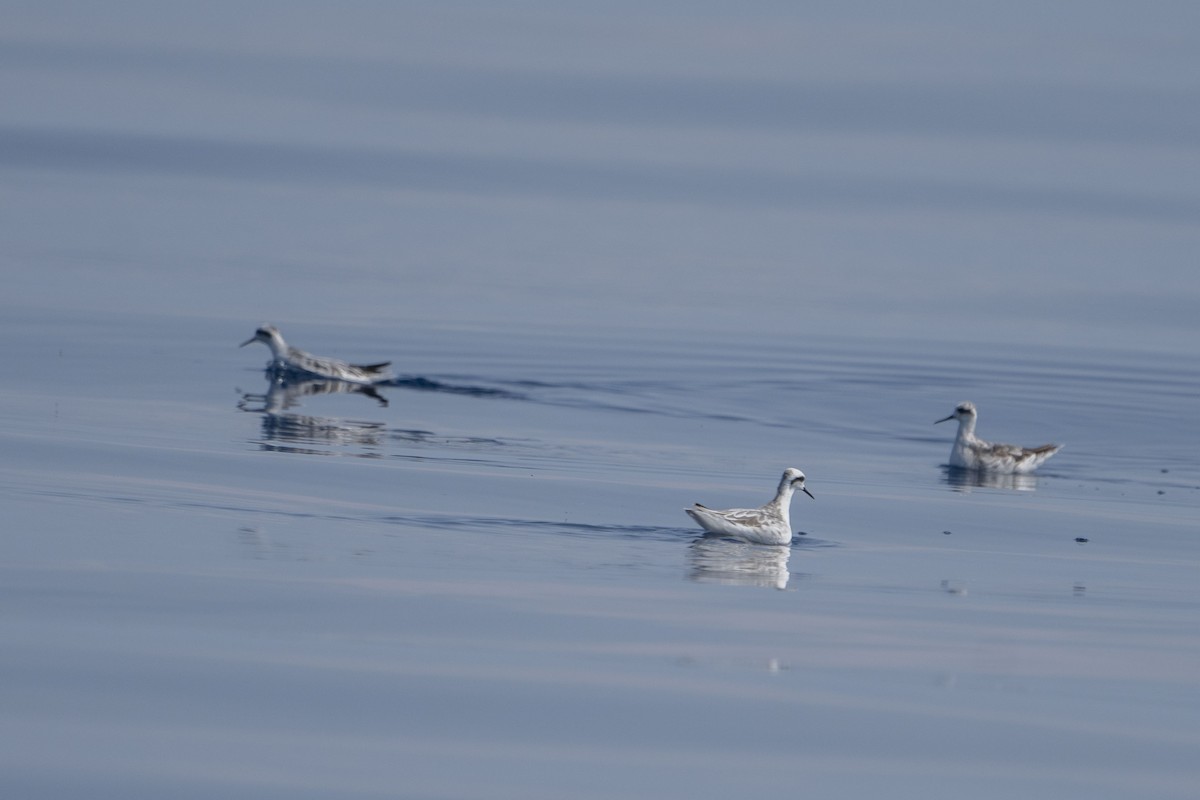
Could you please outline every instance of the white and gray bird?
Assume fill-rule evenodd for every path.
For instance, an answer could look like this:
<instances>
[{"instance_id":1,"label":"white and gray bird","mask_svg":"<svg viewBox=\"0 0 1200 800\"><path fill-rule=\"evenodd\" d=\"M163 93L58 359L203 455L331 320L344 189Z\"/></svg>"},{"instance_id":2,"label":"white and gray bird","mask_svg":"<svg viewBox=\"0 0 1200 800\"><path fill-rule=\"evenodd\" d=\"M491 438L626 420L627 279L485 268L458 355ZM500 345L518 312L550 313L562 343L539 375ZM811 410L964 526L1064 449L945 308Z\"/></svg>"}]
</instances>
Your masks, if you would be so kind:
<instances>
[{"instance_id":1,"label":"white and gray bird","mask_svg":"<svg viewBox=\"0 0 1200 800\"><path fill-rule=\"evenodd\" d=\"M709 533L727 536L756 544L777 545L789 545L793 536L790 520L790 504L793 493L798 489L812 498L812 494L805 486L805 474L798 469L790 468L783 473L775 498L761 508L717 510L710 509L698 503L684 511Z\"/></svg>"},{"instance_id":2,"label":"white and gray bird","mask_svg":"<svg viewBox=\"0 0 1200 800\"><path fill-rule=\"evenodd\" d=\"M972 402L963 402L956 407L954 413L933 423L938 424L945 421L958 420L959 428L951 450L949 462L951 466L963 469L1004 474L1024 474L1033 470L1060 450L1062 445L1050 444L1029 448L1014 445L988 442L978 438L974 434L978 413Z\"/></svg>"},{"instance_id":3,"label":"white and gray bird","mask_svg":"<svg viewBox=\"0 0 1200 800\"><path fill-rule=\"evenodd\" d=\"M262 342L270 348L273 358L271 366L277 369L313 376L363 385L371 385L388 380L391 376L387 369L391 362L383 362L368 364L351 364L335 359L315 356L288 345L277 328L271 325L263 325L256 330L254 336L242 343L240 347L256 342Z\"/></svg>"}]
</instances>

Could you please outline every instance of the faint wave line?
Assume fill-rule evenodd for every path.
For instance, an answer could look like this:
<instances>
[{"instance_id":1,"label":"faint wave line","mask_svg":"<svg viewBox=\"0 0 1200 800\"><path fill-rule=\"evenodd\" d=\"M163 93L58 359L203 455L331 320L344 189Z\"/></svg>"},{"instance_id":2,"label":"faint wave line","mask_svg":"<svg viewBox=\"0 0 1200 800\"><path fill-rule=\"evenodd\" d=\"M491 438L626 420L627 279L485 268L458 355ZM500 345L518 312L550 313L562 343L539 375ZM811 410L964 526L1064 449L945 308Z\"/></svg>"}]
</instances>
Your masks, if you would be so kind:
<instances>
[{"instance_id":1,"label":"faint wave line","mask_svg":"<svg viewBox=\"0 0 1200 800\"><path fill-rule=\"evenodd\" d=\"M577 197L600 200L629 200L696 205L770 207L890 207L1062 214L1191 224L1200 218L1200 200L1190 196L1149 195L931 180L869 178L845 173L809 171L790 174L742 169L608 161L600 163L513 156L489 156L376 148L343 148L122 132L0 126L0 165L8 168L169 175L237 181L262 181L320 186L351 186L503 196Z\"/></svg>"},{"instance_id":2,"label":"faint wave line","mask_svg":"<svg viewBox=\"0 0 1200 800\"><path fill-rule=\"evenodd\" d=\"M1200 142L1199 95L1195 88L1141 87L1107 84L941 80L924 82L817 80L787 77L773 79L651 74L591 74L489 65L485 68L410 60L257 53L210 49L50 42L7 38L0 41L7 68L155 76L195 84L232 88L261 97L296 97L337 106L418 110L502 119L733 130L838 133L1043 141L1071 144L1094 142L1194 148Z\"/></svg>"}]
</instances>

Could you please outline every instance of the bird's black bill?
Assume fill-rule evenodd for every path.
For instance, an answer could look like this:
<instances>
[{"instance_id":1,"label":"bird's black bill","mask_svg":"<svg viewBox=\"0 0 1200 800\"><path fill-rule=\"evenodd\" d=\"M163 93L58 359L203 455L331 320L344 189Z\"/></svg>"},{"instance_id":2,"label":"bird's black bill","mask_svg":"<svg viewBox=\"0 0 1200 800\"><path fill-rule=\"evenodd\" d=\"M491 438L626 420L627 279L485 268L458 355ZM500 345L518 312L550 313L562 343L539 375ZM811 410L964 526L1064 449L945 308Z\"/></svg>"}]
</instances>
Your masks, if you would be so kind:
<instances>
[{"instance_id":1,"label":"bird's black bill","mask_svg":"<svg viewBox=\"0 0 1200 800\"><path fill-rule=\"evenodd\" d=\"M955 415L953 414L947 417L936 421L932 424L937 424L955 419Z\"/></svg>"},{"instance_id":2,"label":"bird's black bill","mask_svg":"<svg viewBox=\"0 0 1200 800\"><path fill-rule=\"evenodd\" d=\"M815 498L809 490L805 487L801 487L801 490L810 497L810 498L815 499Z\"/></svg>"}]
</instances>

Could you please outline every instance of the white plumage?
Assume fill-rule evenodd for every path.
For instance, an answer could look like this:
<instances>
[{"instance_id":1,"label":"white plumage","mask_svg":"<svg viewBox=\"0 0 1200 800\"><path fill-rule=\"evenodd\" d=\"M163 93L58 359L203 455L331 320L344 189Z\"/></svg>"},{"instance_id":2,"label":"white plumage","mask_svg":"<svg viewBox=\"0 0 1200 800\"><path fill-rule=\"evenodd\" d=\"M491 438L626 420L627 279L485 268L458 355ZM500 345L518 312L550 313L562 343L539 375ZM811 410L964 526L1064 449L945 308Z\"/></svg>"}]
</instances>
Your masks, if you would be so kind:
<instances>
[{"instance_id":1,"label":"white plumage","mask_svg":"<svg viewBox=\"0 0 1200 800\"><path fill-rule=\"evenodd\" d=\"M262 342L270 348L273 358L272 367L289 372L363 385L370 385L385 381L391 377L387 369L391 362L383 362L371 364L351 364L335 359L315 356L288 345L277 329L270 324L258 328L252 337L239 346L243 347L254 342Z\"/></svg>"},{"instance_id":2,"label":"white plumage","mask_svg":"<svg viewBox=\"0 0 1200 800\"><path fill-rule=\"evenodd\" d=\"M1029 448L1008 444L990 443L976 437L974 432L977 419L977 411L972 402L962 402L949 417L938 420L934 424L958 419L959 427L950 455L950 465L958 468L1006 474L1021 474L1030 472L1060 450L1062 445L1050 444Z\"/></svg>"},{"instance_id":3,"label":"white plumage","mask_svg":"<svg viewBox=\"0 0 1200 800\"><path fill-rule=\"evenodd\" d=\"M805 474L798 469L790 468L784 471L775 498L761 508L714 510L697 503L684 511L709 533L733 537L756 544L779 545L790 544L793 536L790 520L790 502L794 492L799 489L812 498L813 496L805 486Z\"/></svg>"}]
</instances>

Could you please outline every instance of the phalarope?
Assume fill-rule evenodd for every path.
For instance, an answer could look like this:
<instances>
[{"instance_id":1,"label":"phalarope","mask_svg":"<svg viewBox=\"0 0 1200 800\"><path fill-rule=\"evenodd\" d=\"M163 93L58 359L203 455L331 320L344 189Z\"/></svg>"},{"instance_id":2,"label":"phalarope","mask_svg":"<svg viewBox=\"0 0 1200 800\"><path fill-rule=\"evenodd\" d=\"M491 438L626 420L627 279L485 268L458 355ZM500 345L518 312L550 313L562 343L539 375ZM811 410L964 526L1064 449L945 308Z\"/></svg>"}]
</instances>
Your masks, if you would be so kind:
<instances>
[{"instance_id":1,"label":"phalarope","mask_svg":"<svg viewBox=\"0 0 1200 800\"><path fill-rule=\"evenodd\" d=\"M790 468L784 471L775 498L761 508L746 509L712 510L698 503L684 511L708 532L732 537L757 544L776 545L785 545L791 542L793 535L791 528L789 508L793 492L799 489L812 498L812 494L805 486L805 474L798 469Z\"/></svg>"},{"instance_id":2,"label":"phalarope","mask_svg":"<svg viewBox=\"0 0 1200 800\"><path fill-rule=\"evenodd\" d=\"M1029 448L1009 444L991 443L977 438L974 433L977 417L976 407L970 402L963 402L948 416L935 422L934 424L958 419L959 427L950 455L950 465L958 468L1008 474L1029 473L1060 450L1062 445L1050 444Z\"/></svg>"},{"instance_id":3,"label":"phalarope","mask_svg":"<svg viewBox=\"0 0 1200 800\"><path fill-rule=\"evenodd\" d=\"M278 369L356 384L365 385L375 384L390 378L387 368L391 362L384 362L369 364L350 364L339 360L315 356L288 345L276 327L264 324L256 330L254 336L242 343L240 347L256 342L262 342L270 348L273 358L271 366Z\"/></svg>"}]
</instances>

